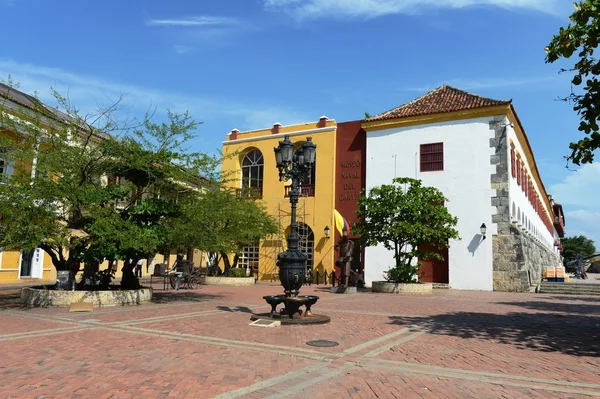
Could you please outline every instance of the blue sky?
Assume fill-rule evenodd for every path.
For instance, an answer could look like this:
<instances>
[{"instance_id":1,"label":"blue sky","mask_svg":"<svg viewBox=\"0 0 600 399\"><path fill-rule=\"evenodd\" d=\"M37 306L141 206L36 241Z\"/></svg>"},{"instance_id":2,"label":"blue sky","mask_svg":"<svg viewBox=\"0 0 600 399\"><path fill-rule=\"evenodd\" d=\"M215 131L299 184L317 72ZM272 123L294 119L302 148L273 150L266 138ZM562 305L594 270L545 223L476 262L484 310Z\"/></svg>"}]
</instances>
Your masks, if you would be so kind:
<instances>
[{"instance_id":1,"label":"blue sky","mask_svg":"<svg viewBox=\"0 0 600 399\"><path fill-rule=\"evenodd\" d=\"M545 65L543 50L559 27L566 25L573 6L567 0L226 0L212 1L170 0L93 1L0 0L0 33L4 39L0 56L0 77L6 79L9 73L25 92L37 91L42 99L50 101L49 90L51 86L66 94L81 110L93 109L97 103L107 104L124 92L126 113L140 115L150 107L158 108L157 118L164 116L163 109L188 110L201 123L193 150L215 153L231 128L244 130L319 119L322 114L341 121L361 119L365 112L376 114L402 104L444 83L491 98L512 100L529 136L547 190L566 208L568 234L585 234L593 238L600 249L600 212L594 199L600 196L600 165L583 167L579 172L565 170L563 156L568 154L568 142L578 139L578 118L569 105L555 100L569 92L569 78L556 73L562 65Z\"/></svg>"}]
</instances>

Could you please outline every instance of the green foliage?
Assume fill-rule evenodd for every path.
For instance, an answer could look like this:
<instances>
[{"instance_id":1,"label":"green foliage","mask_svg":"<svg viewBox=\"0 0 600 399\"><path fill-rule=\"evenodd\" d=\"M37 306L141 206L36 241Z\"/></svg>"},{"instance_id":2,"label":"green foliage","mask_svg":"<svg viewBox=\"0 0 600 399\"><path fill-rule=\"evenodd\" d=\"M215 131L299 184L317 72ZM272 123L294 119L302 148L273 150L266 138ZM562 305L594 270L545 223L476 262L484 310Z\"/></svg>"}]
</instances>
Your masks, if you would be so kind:
<instances>
[{"instance_id":1,"label":"green foliage","mask_svg":"<svg viewBox=\"0 0 600 399\"><path fill-rule=\"evenodd\" d=\"M172 247L176 241L187 247L192 247L215 253L220 253L225 263L226 272L230 267L236 267L238 256L234 256L233 265L229 260L229 254L239 254L244 246L248 246L261 239L278 231L278 224L275 218L269 214L261 202L244 195L238 195L235 191L224 189L206 190L196 201L188 201L182 208L182 216L171 220L169 226L169 234L173 242Z\"/></svg>"},{"instance_id":2,"label":"green foliage","mask_svg":"<svg viewBox=\"0 0 600 399\"><path fill-rule=\"evenodd\" d=\"M247 272L245 268L230 268L227 274L228 277L247 277Z\"/></svg>"},{"instance_id":3,"label":"green foliage","mask_svg":"<svg viewBox=\"0 0 600 399\"><path fill-rule=\"evenodd\" d=\"M563 250L564 264L580 255L584 258L590 256L596 252L594 241L582 235L571 237L566 237L560 240L562 244Z\"/></svg>"},{"instance_id":4,"label":"green foliage","mask_svg":"<svg viewBox=\"0 0 600 399\"><path fill-rule=\"evenodd\" d=\"M14 164L15 173L0 185L0 208L2 212L0 246L9 249L31 249L39 247L48 253L56 269L78 271L82 262L100 263L105 260L125 260L122 285L136 286L138 282L132 272L138 260L169 245L179 249L188 243L170 234L175 219L181 218L187 205L198 201L204 186L209 186L214 182L198 176L217 177L218 158L189 151L189 142L197 125L187 113L180 115L169 112L167 122L153 123L146 119L142 123L120 122L115 113L118 108L118 102L92 116L83 117L67 100L54 92L61 111L50 108L32 98L35 109L6 107L6 99L0 106L0 119L0 125L17 135L0 135L3 158ZM35 174L30 168L35 158Z\"/></svg>"},{"instance_id":5,"label":"green foliage","mask_svg":"<svg viewBox=\"0 0 600 399\"><path fill-rule=\"evenodd\" d=\"M360 221L352 227L352 233L360 235L363 246L372 246L381 244L387 249L394 252L395 266L384 276L391 281L401 283L413 282L420 266L412 264L414 259L441 259L440 255L434 252L424 251L419 248L419 244L427 244L436 248L447 248L449 239L461 239L455 227L458 219L450 214L445 206L441 205L447 200L439 190L433 187L426 187L418 180L407 178L395 178L391 184L372 188L367 195L362 195L359 201L359 209L357 213Z\"/></svg>"},{"instance_id":6,"label":"green foliage","mask_svg":"<svg viewBox=\"0 0 600 399\"><path fill-rule=\"evenodd\" d=\"M600 38L600 0L585 0L574 4L575 10L570 17L571 23L565 28L561 27L558 34L554 36L547 48L546 63L553 63L560 59L568 59L575 54L576 59L572 68L560 70L564 72L570 71L575 73L572 79L572 92L565 100L573 103L573 109L582 117L578 130L587 135L578 141L570 144L571 153L567 158L576 164L593 162L595 150L600 147L600 135L599 128L600 110L597 106L600 102L600 82L598 78L600 71L600 63L594 56L594 52L598 45Z\"/></svg>"}]
</instances>

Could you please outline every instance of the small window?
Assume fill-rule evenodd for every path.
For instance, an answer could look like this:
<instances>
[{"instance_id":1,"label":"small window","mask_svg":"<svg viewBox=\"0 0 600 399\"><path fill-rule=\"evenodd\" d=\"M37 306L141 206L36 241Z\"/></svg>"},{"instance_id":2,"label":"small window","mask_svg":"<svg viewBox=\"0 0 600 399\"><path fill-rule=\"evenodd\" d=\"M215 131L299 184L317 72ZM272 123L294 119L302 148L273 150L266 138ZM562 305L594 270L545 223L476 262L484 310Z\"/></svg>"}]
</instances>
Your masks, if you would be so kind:
<instances>
[{"instance_id":1,"label":"small window","mask_svg":"<svg viewBox=\"0 0 600 399\"><path fill-rule=\"evenodd\" d=\"M515 150L512 146L511 149L511 165L512 177L516 177L516 159Z\"/></svg>"},{"instance_id":2,"label":"small window","mask_svg":"<svg viewBox=\"0 0 600 399\"><path fill-rule=\"evenodd\" d=\"M431 144L422 144L420 147L420 172L439 171L444 171L443 154L443 143L433 143Z\"/></svg>"}]
</instances>

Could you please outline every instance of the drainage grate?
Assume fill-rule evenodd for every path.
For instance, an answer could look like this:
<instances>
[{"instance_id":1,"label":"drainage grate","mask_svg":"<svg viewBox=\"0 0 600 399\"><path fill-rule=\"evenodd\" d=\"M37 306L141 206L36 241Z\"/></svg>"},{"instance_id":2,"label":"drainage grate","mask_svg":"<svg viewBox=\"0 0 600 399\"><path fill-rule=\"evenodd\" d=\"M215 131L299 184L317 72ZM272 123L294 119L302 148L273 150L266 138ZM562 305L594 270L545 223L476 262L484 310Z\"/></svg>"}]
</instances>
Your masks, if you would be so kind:
<instances>
[{"instance_id":1,"label":"drainage grate","mask_svg":"<svg viewBox=\"0 0 600 399\"><path fill-rule=\"evenodd\" d=\"M339 345L339 343L334 341L324 340L314 340L306 342L307 345L317 347L334 347Z\"/></svg>"}]
</instances>

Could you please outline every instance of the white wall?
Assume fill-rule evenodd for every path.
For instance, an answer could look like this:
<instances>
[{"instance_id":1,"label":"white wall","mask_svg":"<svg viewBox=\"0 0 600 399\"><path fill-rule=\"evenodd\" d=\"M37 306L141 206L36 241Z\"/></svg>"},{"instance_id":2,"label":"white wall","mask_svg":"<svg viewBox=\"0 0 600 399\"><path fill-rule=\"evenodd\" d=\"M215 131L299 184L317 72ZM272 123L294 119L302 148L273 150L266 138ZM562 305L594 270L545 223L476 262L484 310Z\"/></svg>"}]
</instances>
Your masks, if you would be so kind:
<instances>
[{"instance_id":1,"label":"white wall","mask_svg":"<svg viewBox=\"0 0 600 399\"><path fill-rule=\"evenodd\" d=\"M495 152L490 146L490 140L494 135L494 131L490 130L489 123L493 118L479 118L467 120L406 127L367 132L367 150L366 189L383 184L389 184L394 177L407 177L421 179L426 186L433 186L441 190L449 200L446 205L452 215L458 217L458 229L461 240L451 240L449 251L449 282L451 287L456 289L493 290L492 242L491 235L496 234L497 228L492 222L492 215L496 210L491 205L491 197L496 195L490 184L491 175L495 173L495 166L490 164L490 156ZM382 246L365 248L365 280L368 286L373 281L383 280L383 274L393 263L393 254ZM444 142L444 171L420 172L419 167L420 144ZM483 240L480 234L480 227L483 222L487 227L487 239Z\"/></svg>"},{"instance_id":2,"label":"white wall","mask_svg":"<svg viewBox=\"0 0 600 399\"><path fill-rule=\"evenodd\" d=\"M531 177L530 181L533 185L537 193L542 197L542 192L538 183L533 176L533 169L526 158L523 144L519 142L517 135L513 127L507 126L508 154L509 182L509 194L511 210L511 220L519 227L529 234L536 240L541 243L552 252L559 256L559 251L554 245L554 232L549 232L522 189L521 185L517 185L517 178L512 176L510 148L510 139L514 145L515 152L520 154L525 166ZM552 210L547 208L545 201L542 201L542 205L546 210L552 221L554 220L554 215ZM508 120L504 123L508 124Z\"/></svg>"}]
</instances>

